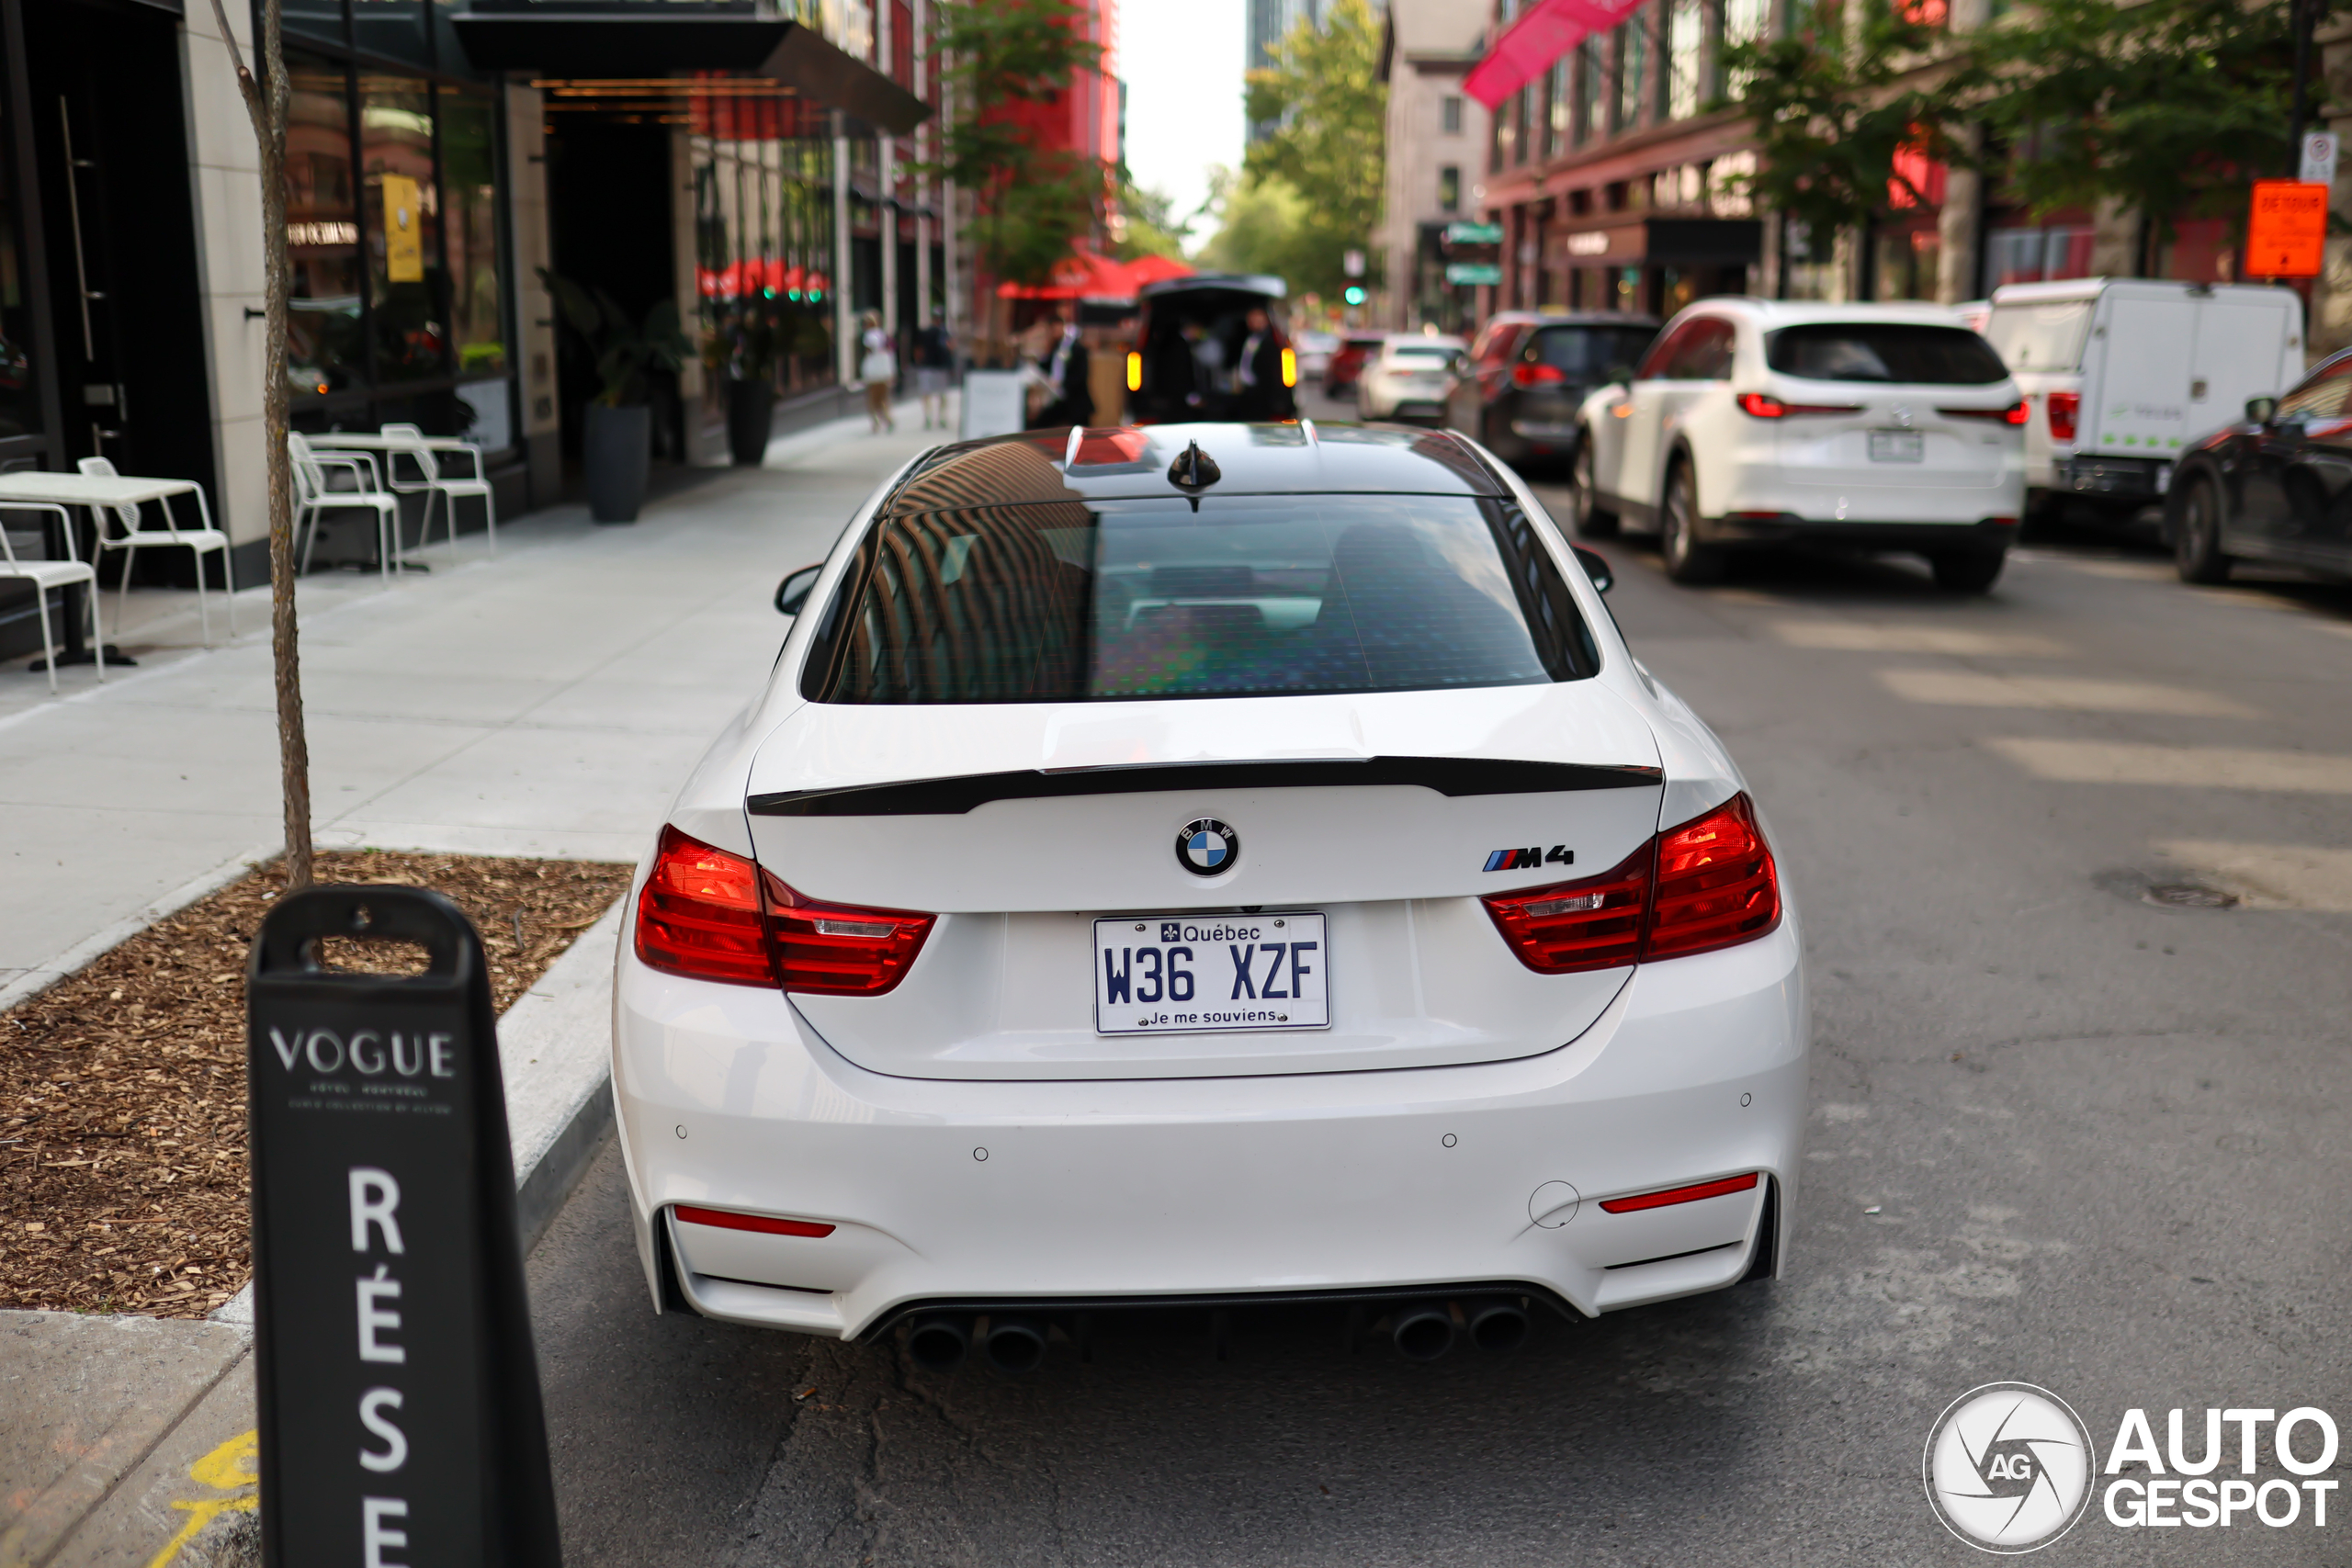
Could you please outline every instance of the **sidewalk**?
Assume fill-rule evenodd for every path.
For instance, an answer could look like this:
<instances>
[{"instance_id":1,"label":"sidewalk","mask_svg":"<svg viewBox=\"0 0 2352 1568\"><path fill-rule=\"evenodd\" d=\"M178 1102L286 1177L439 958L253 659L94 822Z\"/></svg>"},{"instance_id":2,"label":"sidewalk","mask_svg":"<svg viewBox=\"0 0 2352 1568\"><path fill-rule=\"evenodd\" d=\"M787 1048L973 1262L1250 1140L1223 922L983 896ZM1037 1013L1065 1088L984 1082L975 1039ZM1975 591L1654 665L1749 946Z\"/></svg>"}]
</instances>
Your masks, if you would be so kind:
<instances>
[{"instance_id":1,"label":"sidewalk","mask_svg":"<svg viewBox=\"0 0 2352 1568\"><path fill-rule=\"evenodd\" d=\"M427 554L435 570L382 588L377 577L314 577L300 586L302 669L320 844L636 861L707 740L763 684L785 626L771 600L785 573L820 558L874 483L931 441L910 404L896 434L868 437L861 416L775 442L762 468L728 471L651 504L635 526L597 527L580 508L560 508L503 525L494 563L477 535ZM265 589L239 594L240 639L200 650L192 594L135 590L122 642L141 665L99 683L87 667L61 672L63 700L49 700L45 679L0 668L0 1007L50 981L279 848L279 795ZM209 1563L251 1503L252 1369L245 1325L0 1312L0 1566ZM502 1021L501 1041L526 1236L542 1230L594 1151L610 1116L605 1075L611 954L626 913L617 909L577 942Z\"/></svg>"}]
</instances>

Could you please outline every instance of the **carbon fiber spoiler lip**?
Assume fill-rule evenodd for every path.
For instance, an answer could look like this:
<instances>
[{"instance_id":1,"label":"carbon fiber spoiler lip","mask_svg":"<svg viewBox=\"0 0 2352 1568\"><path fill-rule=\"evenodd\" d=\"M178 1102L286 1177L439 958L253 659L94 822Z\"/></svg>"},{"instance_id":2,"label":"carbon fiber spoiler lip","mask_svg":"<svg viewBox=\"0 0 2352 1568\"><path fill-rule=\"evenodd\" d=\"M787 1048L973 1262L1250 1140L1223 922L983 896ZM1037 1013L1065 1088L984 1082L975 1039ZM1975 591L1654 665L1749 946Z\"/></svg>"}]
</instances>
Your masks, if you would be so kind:
<instances>
[{"instance_id":1,"label":"carbon fiber spoiler lip","mask_svg":"<svg viewBox=\"0 0 2352 1568\"><path fill-rule=\"evenodd\" d=\"M745 807L752 816L835 817L964 815L985 804L1001 800L1064 798L1199 789L1416 786L1450 797L1657 787L1665 781L1662 768L1648 765L1563 763L1493 758L1375 757L1365 759L1317 759L1132 764L1066 770L1025 770L750 795Z\"/></svg>"}]
</instances>

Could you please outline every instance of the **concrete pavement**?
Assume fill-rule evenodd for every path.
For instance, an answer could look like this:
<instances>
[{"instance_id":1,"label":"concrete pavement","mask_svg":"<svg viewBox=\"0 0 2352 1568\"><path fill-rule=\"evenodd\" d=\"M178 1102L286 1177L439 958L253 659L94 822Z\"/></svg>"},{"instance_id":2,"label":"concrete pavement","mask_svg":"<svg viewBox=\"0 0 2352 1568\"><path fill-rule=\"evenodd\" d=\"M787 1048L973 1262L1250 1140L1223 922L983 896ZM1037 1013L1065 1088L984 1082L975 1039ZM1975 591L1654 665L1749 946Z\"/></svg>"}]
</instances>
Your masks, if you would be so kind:
<instances>
[{"instance_id":1,"label":"concrete pavement","mask_svg":"<svg viewBox=\"0 0 2352 1568\"><path fill-rule=\"evenodd\" d=\"M475 536L425 554L435 570L384 588L375 576L317 576L300 585L302 666L320 844L635 861L648 847L671 796L711 734L761 686L785 627L770 600L784 573L820 558L874 482L930 440L903 417L900 434L868 438L859 418L778 440L760 470L717 470L650 504L637 525L598 528L576 507L526 516L503 525L494 563ZM134 592L123 641L141 664L100 684L91 668L65 671L62 702L37 677L8 675L0 697L0 1006L44 984L277 850L278 787L265 591L240 595L241 639L199 649L192 594ZM0 1314L0 1566L227 1562L249 1546L253 1401L249 1307L242 1299L208 1324L25 1312ZM547 1226L604 1142L611 953L626 916L617 907L574 944L501 1021L501 1046L526 1239Z\"/></svg>"}]
</instances>

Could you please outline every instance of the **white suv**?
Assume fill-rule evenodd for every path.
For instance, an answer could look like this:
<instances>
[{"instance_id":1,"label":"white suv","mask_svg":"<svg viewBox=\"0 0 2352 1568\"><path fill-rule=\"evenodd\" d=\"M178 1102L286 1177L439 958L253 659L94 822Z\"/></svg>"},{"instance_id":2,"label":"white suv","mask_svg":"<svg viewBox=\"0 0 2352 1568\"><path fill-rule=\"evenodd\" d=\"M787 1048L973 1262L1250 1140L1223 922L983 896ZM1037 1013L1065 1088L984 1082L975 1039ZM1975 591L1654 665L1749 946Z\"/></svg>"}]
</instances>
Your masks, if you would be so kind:
<instances>
[{"instance_id":1,"label":"white suv","mask_svg":"<svg viewBox=\"0 0 2352 1568\"><path fill-rule=\"evenodd\" d=\"M1363 421L1418 420L1436 423L1442 416L1453 381L1454 366L1465 350L1464 341L1459 337L1400 334L1392 335L1374 355L1368 356L1359 378L1357 391L1358 417Z\"/></svg>"},{"instance_id":2,"label":"white suv","mask_svg":"<svg viewBox=\"0 0 2352 1568\"><path fill-rule=\"evenodd\" d=\"M1721 297L1691 305L1667 325L1627 383L1601 387L1582 404L1574 493L1577 528L1588 536L1613 534L1621 524L1657 529L1668 576L1690 583L1718 575L1727 548L1811 538L1924 553L1944 589L1983 592L1997 577L2023 507L2023 404L2017 386L1989 345L1948 309L1926 305L1826 304Z\"/></svg>"}]
</instances>

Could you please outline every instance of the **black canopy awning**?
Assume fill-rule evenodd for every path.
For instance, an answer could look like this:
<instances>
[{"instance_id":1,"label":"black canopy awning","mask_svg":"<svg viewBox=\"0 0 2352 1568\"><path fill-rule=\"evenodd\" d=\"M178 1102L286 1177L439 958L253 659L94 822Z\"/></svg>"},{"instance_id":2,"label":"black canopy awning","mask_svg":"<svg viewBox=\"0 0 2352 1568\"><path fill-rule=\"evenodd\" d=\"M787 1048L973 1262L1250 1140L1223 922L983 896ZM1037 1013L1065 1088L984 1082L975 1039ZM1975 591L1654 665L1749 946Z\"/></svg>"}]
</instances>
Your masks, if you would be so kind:
<instances>
[{"instance_id":1,"label":"black canopy awning","mask_svg":"<svg viewBox=\"0 0 2352 1568\"><path fill-rule=\"evenodd\" d=\"M679 16L674 9L645 11L613 6L591 12L527 5L513 8L470 9L449 18L471 64L481 70L526 70L570 77L639 76L677 70L739 71L773 78L827 108L837 108L892 135L906 135L930 115L930 107L888 77L797 22L738 10Z\"/></svg>"}]
</instances>

